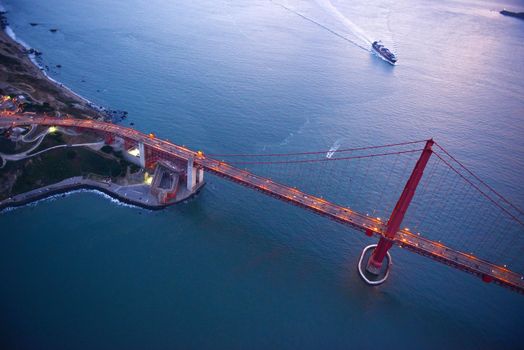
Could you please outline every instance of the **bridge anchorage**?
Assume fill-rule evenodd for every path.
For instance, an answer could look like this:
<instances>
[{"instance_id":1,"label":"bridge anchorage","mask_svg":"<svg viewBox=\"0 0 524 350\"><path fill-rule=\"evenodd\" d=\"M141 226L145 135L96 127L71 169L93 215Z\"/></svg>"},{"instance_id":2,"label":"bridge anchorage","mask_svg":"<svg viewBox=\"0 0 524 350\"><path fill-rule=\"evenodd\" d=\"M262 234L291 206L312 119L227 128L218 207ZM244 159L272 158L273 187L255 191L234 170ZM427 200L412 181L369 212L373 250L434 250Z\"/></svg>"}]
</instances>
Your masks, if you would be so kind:
<instances>
[{"instance_id":1,"label":"bridge anchorage","mask_svg":"<svg viewBox=\"0 0 524 350\"><path fill-rule=\"evenodd\" d=\"M389 250L393 245L407 210L415 194L418 185L432 153L432 147L435 142L431 139L427 141L423 151L412 172L391 214L386 226L386 232L380 239L378 244L365 247L358 263L358 268L360 275L367 284L374 285L382 284L387 279L392 262ZM371 249L371 254L367 260L365 268L362 265L365 260L366 254ZM388 260L384 269L384 259Z\"/></svg>"}]
</instances>

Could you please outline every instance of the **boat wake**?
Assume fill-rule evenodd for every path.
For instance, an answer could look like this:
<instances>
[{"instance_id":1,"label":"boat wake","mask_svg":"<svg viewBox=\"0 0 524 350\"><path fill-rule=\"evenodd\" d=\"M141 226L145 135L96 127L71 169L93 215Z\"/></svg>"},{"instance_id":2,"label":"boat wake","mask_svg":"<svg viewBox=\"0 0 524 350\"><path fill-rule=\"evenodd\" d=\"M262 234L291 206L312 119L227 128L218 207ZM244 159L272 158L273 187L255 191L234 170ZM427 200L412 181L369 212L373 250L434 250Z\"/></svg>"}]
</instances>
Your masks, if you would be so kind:
<instances>
[{"instance_id":1,"label":"boat wake","mask_svg":"<svg viewBox=\"0 0 524 350\"><path fill-rule=\"evenodd\" d=\"M364 42L369 45L373 42L367 34L358 26L343 14L332 4L330 0L316 0L316 3L323 8L328 12L332 14L351 31L351 33Z\"/></svg>"},{"instance_id":2,"label":"boat wake","mask_svg":"<svg viewBox=\"0 0 524 350\"><path fill-rule=\"evenodd\" d=\"M336 152L340 147L341 145L341 140L337 140L331 147L327 153L326 154L326 158L331 159Z\"/></svg>"},{"instance_id":3,"label":"boat wake","mask_svg":"<svg viewBox=\"0 0 524 350\"><path fill-rule=\"evenodd\" d=\"M290 132L286 138L281 142L280 141L279 146L284 146L290 143L291 139L296 135L299 135L303 133L305 129L310 123L310 119L308 117L305 122L299 128L296 132Z\"/></svg>"},{"instance_id":4,"label":"boat wake","mask_svg":"<svg viewBox=\"0 0 524 350\"><path fill-rule=\"evenodd\" d=\"M303 14L276 1L270 0L273 4L281 7L287 11L296 15L314 24L336 36L362 49L369 52L370 50L369 48L364 46L357 42L341 34L321 23ZM371 41L368 42L371 43Z\"/></svg>"}]
</instances>

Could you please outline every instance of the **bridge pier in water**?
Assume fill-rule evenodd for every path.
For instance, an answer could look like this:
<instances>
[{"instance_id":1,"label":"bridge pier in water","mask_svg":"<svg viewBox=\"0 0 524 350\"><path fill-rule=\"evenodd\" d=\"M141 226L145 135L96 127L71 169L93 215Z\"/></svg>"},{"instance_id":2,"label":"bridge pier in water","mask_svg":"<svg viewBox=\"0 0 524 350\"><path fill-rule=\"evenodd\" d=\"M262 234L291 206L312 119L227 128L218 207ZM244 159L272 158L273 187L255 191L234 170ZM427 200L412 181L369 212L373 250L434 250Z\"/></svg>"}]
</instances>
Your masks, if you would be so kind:
<instances>
[{"instance_id":1,"label":"bridge pier in water","mask_svg":"<svg viewBox=\"0 0 524 350\"><path fill-rule=\"evenodd\" d=\"M419 159L416 164L392 212L388 221L386 231L374 248L364 270L373 276L368 278L363 270L362 266L365 255L365 253L374 246L369 246L365 248L360 259L358 268L362 278L369 284L374 285L382 283L387 279L388 274L391 263L391 258L388 251L392 246L410 204L415 194L418 185L423 175L424 170L432 154L432 147L435 142L431 139L427 141ZM388 265L384 273L383 269L383 262L387 256Z\"/></svg>"}]
</instances>

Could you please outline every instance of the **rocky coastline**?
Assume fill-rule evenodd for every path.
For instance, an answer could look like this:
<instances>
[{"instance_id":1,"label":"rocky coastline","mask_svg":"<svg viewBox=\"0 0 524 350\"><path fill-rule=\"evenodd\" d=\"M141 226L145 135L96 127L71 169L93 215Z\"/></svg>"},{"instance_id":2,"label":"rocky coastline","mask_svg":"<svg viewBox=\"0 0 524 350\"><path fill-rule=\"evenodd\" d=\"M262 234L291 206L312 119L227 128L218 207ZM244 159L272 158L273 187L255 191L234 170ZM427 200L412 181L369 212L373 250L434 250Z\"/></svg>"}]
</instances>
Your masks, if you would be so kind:
<instances>
[{"instance_id":1,"label":"rocky coastline","mask_svg":"<svg viewBox=\"0 0 524 350\"><path fill-rule=\"evenodd\" d=\"M127 117L127 112L109 109L98 106L77 94L59 82L51 78L46 72L46 66L41 64L41 52L33 48L29 48L22 42L17 41L9 26L5 11L0 11L0 103L2 109L9 105L9 110L1 109L0 113L15 113L45 115L61 117L103 120L109 122L117 122ZM0 197L0 211L29 204L50 197L81 190L93 190L101 192L123 203L152 210L157 210L189 198L189 196L168 204L160 204L152 196L142 195L140 191L145 192L142 184L136 184L123 185L110 181L103 181L83 176L75 176L54 180L54 183L43 183L35 174L31 184L25 191L13 191L12 187ZM12 169L4 168L5 164L3 159L0 163L0 180L4 185L16 183L16 179L30 168L30 164L36 160L29 159L23 163L21 169ZM99 153L101 160L106 155ZM70 139L61 142L72 143ZM6 147L7 138L2 145ZM72 161L65 158L63 162ZM98 154L93 150L89 150L94 154ZM197 193L199 188L191 196Z\"/></svg>"},{"instance_id":2,"label":"rocky coastline","mask_svg":"<svg viewBox=\"0 0 524 350\"><path fill-rule=\"evenodd\" d=\"M25 100L24 104L20 106L22 112L34 112L47 113L58 117L65 116L79 118L89 118L113 122L117 122L126 118L128 114L126 111L109 109L97 105L77 94L63 84L51 78L47 73L49 67L42 63L42 52L34 48L29 47L21 42L15 40L14 32L10 29L5 10L0 12L0 95L23 96Z\"/></svg>"}]
</instances>

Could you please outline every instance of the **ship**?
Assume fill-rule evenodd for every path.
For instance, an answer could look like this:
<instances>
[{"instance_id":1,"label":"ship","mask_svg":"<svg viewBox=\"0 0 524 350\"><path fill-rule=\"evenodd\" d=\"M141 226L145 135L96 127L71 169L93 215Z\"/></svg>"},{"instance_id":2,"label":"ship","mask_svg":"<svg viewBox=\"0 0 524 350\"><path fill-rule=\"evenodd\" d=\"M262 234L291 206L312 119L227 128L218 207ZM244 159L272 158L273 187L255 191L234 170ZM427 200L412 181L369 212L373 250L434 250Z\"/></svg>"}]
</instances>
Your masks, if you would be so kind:
<instances>
[{"instance_id":1,"label":"ship","mask_svg":"<svg viewBox=\"0 0 524 350\"><path fill-rule=\"evenodd\" d=\"M373 50L382 58L394 66L397 61L397 59L395 55L380 42L382 41L373 41L372 46Z\"/></svg>"}]
</instances>

